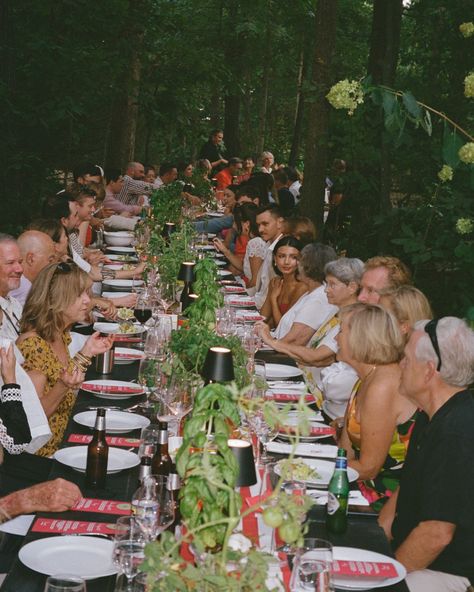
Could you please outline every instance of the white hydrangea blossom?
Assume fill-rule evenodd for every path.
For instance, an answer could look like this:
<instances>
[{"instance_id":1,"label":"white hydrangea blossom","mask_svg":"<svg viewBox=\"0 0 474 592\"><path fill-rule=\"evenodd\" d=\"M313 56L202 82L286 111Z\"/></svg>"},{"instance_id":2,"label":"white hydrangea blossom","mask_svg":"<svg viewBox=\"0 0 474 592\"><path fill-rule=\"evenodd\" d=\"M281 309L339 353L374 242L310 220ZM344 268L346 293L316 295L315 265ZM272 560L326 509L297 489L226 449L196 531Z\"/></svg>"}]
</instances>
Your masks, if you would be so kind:
<instances>
[{"instance_id":1,"label":"white hydrangea blossom","mask_svg":"<svg viewBox=\"0 0 474 592\"><path fill-rule=\"evenodd\" d=\"M352 115L359 104L363 103L364 99L364 92L361 85L358 81L350 81L346 79L335 84L330 90L326 97L330 104L336 109L347 109L349 115Z\"/></svg>"}]
</instances>

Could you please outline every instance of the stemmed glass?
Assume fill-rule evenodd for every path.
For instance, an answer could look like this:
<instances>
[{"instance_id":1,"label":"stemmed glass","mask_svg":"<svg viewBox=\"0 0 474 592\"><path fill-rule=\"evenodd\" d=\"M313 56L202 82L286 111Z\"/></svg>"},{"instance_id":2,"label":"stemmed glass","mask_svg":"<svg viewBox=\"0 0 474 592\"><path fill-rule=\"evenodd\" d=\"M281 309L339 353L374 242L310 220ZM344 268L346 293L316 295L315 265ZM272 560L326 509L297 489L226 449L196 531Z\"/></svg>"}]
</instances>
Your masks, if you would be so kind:
<instances>
[{"instance_id":1,"label":"stemmed glass","mask_svg":"<svg viewBox=\"0 0 474 592\"><path fill-rule=\"evenodd\" d=\"M151 316L152 312L152 307L151 296L147 289L142 292L137 294L137 298L134 309L134 314L135 318L139 321L142 326L144 326Z\"/></svg>"},{"instance_id":2,"label":"stemmed glass","mask_svg":"<svg viewBox=\"0 0 474 592\"><path fill-rule=\"evenodd\" d=\"M260 447L258 447L258 456L256 464L260 467L263 467L274 460L268 455L267 448L268 444L275 439L278 433L278 429L277 426L271 426L264 417L263 411L258 411L248 418L248 421L251 428L252 428L263 448L263 455L260 451Z\"/></svg>"},{"instance_id":3,"label":"stemmed glass","mask_svg":"<svg viewBox=\"0 0 474 592\"><path fill-rule=\"evenodd\" d=\"M165 314L168 314L168 310L174 303L176 298L175 287L174 283L170 282L161 282L159 286L159 298L164 310Z\"/></svg>"},{"instance_id":4,"label":"stemmed glass","mask_svg":"<svg viewBox=\"0 0 474 592\"><path fill-rule=\"evenodd\" d=\"M192 410L194 399L194 391L196 390L196 386L191 381L179 378L175 376L171 378L171 379L167 387L163 393L163 401L176 419L178 426L184 416Z\"/></svg>"},{"instance_id":5,"label":"stemmed glass","mask_svg":"<svg viewBox=\"0 0 474 592\"><path fill-rule=\"evenodd\" d=\"M168 341L171 335L171 328L172 326L170 317L159 317L154 320L154 322L148 329L147 336L145 341L144 352L147 357L153 358L161 362L163 362L166 358Z\"/></svg>"},{"instance_id":6,"label":"stemmed glass","mask_svg":"<svg viewBox=\"0 0 474 592\"><path fill-rule=\"evenodd\" d=\"M127 581L127 592L133 592L133 579L138 573L140 564L145 560L144 549L146 543L146 539L142 530L138 522L134 517L126 516L118 519L116 523L116 530L114 540L113 560L115 564L126 577Z\"/></svg>"},{"instance_id":7,"label":"stemmed glass","mask_svg":"<svg viewBox=\"0 0 474 592\"><path fill-rule=\"evenodd\" d=\"M159 369L161 363L160 360L155 357L150 357L146 356L140 360L138 375L138 383L144 387L145 391L146 400L140 404L140 407L148 408L152 405L149 400L151 394L153 394L157 387L157 380Z\"/></svg>"},{"instance_id":8,"label":"stemmed glass","mask_svg":"<svg viewBox=\"0 0 474 592\"><path fill-rule=\"evenodd\" d=\"M260 339L255 331L254 326L245 326L242 331L241 336L241 342L243 348L249 356L247 368L250 373L253 373L255 368L255 354L258 350L260 346Z\"/></svg>"}]
</instances>

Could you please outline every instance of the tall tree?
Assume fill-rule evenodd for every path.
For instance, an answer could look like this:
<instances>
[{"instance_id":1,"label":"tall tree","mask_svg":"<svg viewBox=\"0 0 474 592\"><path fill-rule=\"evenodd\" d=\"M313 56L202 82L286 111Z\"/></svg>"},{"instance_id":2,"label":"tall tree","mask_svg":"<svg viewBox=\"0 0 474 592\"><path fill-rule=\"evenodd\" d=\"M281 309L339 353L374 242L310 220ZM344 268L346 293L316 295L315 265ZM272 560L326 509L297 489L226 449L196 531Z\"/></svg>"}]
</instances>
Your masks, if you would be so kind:
<instances>
[{"instance_id":1,"label":"tall tree","mask_svg":"<svg viewBox=\"0 0 474 592\"><path fill-rule=\"evenodd\" d=\"M313 59L311 96L306 96L307 108L307 127L305 147L305 176L302 194L301 209L302 213L312 219L316 227L318 235L322 234L323 223L325 178L327 173L329 121L329 113L330 107L325 97L329 89L331 78L331 64L335 47L337 14L337 0L318 0L316 12L314 35L316 40Z\"/></svg>"},{"instance_id":2,"label":"tall tree","mask_svg":"<svg viewBox=\"0 0 474 592\"><path fill-rule=\"evenodd\" d=\"M401 25L403 5L401 0L374 0L371 42L368 64L368 72L374 83L393 87L395 79L399 50ZM380 163L378 169L380 184L380 212L387 212L391 207L390 195L391 187L391 150L384 131L383 115L380 110L378 117L379 122L378 137L378 142L380 149ZM380 247L383 248L383 236L380 236L381 242Z\"/></svg>"}]
</instances>

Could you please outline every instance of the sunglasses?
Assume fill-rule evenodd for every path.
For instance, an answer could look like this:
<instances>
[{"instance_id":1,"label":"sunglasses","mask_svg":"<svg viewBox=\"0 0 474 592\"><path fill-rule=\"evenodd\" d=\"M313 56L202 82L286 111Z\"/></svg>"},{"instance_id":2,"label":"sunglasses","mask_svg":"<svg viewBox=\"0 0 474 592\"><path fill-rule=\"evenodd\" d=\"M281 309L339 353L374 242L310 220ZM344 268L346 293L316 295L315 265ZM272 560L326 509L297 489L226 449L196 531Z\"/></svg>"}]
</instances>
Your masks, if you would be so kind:
<instances>
[{"instance_id":1,"label":"sunglasses","mask_svg":"<svg viewBox=\"0 0 474 592\"><path fill-rule=\"evenodd\" d=\"M437 337L436 328L438 323L438 319L433 319L426 324L424 328L425 332L427 333L429 337L434 350L438 358L437 372L439 372L441 368L442 363L440 350Z\"/></svg>"}]
</instances>

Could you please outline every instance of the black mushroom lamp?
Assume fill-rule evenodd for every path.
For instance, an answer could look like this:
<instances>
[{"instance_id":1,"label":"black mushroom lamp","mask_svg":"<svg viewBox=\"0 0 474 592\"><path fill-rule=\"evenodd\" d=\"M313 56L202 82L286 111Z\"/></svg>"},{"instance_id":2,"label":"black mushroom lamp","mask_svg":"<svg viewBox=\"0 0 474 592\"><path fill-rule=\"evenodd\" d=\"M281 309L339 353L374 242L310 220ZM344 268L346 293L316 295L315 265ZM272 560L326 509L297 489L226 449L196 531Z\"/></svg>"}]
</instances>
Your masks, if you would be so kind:
<instances>
[{"instance_id":1,"label":"black mushroom lamp","mask_svg":"<svg viewBox=\"0 0 474 592\"><path fill-rule=\"evenodd\" d=\"M225 347L216 346L209 349L206 356L202 371L202 375L206 383L206 384L218 382L228 382L234 380L234 373L232 353L231 350Z\"/></svg>"},{"instance_id":2,"label":"black mushroom lamp","mask_svg":"<svg viewBox=\"0 0 474 592\"><path fill-rule=\"evenodd\" d=\"M228 444L229 448L232 452L237 462L239 469L235 486L238 487L243 487L255 485L257 482L254 457L251 443L247 441L239 439L229 439Z\"/></svg>"}]
</instances>

